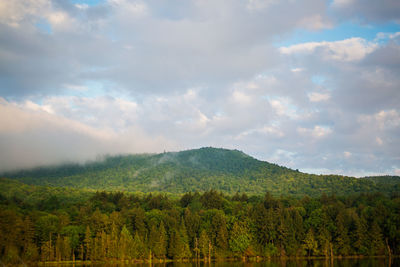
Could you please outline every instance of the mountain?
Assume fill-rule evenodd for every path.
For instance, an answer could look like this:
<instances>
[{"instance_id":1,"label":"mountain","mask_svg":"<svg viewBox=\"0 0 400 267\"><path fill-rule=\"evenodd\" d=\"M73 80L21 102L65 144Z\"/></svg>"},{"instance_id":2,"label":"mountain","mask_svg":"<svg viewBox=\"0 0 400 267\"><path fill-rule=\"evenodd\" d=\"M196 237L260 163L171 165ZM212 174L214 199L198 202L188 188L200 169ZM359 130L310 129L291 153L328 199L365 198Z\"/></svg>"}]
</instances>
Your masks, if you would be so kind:
<instances>
[{"instance_id":1,"label":"mountain","mask_svg":"<svg viewBox=\"0 0 400 267\"><path fill-rule=\"evenodd\" d=\"M263 194L267 192L277 196L281 195L302 196L306 194L310 196L317 196L323 193L329 194L346 195L361 192L378 192L389 193L400 192L400 177L374 177L358 178L333 175L315 175L303 173L253 158L238 150L221 149L209 147L178 152L172 152L157 154L148 154L109 156L102 160L85 164L68 164L4 173L1 177L17 180L25 184L56 187L65 187L95 190L140 192L165 192L177 194L193 191L206 191L212 189L231 194L238 192L245 192L249 194Z\"/></svg>"}]
</instances>

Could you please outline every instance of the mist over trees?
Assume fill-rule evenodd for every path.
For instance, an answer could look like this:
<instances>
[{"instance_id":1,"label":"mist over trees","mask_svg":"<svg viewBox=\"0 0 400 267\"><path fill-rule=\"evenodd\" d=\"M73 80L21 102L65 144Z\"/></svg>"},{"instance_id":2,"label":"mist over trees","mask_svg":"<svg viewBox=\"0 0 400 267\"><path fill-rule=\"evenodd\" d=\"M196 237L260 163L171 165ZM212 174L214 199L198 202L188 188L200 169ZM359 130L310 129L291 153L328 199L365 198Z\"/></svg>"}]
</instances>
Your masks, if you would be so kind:
<instances>
[{"instance_id":1,"label":"mist over trees","mask_svg":"<svg viewBox=\"0 0 400 267\"><path fill-rule=\"evenodd\" d=\"M270 258L359 256L400 255L400 212L399 177L369 177L360 179L333 175L310 175L273 164L257 160L237 150L204 148L180 152L151 155L135 155L108 157L103 160L83 165L74 164L25 170L6 174L6 178L0 178L0 261L11 265L25 262L72 261L76 260L96 262L115 261L162 261L169 260L182 261L195 259L207 261L218 259L234 258L242 260L253 257Z\"/></svg>"},{"instance_id":2,"label":"mist over trees","mask_svg":"<svg viewBox=\"0 0 400 267\"><path fill-rule=\"evenodd\" d=\"M81 165L77 164L69 164L24 170L1 174L0 176L20 181L26 184L112 191L148 192L166 192L174 194L181 194L198 191L203 192L214 189L227 194L238 192L261 195L270 192L273 196L288 195L298 197L306 195L317 197L323 194L348 195L363 192L381 192L389 194L400 191L400 177L374 177L358 178L335 175L316 175L304 173L253 158L240 151L208 147L178 152L170 152L158 154L127 155L106 157L101 161L97 161Z\"/></svg>"}]
</instances>

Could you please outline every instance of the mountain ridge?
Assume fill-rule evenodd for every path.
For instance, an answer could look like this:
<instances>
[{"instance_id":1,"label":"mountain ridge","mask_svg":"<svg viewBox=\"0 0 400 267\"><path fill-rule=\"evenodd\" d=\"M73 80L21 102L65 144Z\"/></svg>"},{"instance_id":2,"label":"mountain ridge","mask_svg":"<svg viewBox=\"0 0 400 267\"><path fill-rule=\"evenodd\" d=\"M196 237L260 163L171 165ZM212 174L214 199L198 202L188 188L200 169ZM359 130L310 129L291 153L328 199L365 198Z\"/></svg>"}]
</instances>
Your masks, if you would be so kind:
<instances>
[{"instance_id":1,"label":"mountain ridge","mask_svg":"<svg viewBox=\"0 0 400 267\"><path fill-rule=\"evenodd\" d=\"M357 178L337 175L319 175L302 173L292 169L256 159L241 151L209 147L174 152L167 152L156 154L141 154L110 156L105 157L104 160L83 164L69 164L3 173L2 177L14 179L27 184L60 187L67 187L96 190L142 192L165 192L179 194L187 192L202 191L213 189L230 194L238 192L244 192L250 194L263 194L268 191L274 195L286 195L297 196L306 195L315 196L323 194L331 194L346 195L354 193L369 192L396 193L400 191L400 177L391 176L387 179L376 177Z\"/></svg>"}]
</instances>

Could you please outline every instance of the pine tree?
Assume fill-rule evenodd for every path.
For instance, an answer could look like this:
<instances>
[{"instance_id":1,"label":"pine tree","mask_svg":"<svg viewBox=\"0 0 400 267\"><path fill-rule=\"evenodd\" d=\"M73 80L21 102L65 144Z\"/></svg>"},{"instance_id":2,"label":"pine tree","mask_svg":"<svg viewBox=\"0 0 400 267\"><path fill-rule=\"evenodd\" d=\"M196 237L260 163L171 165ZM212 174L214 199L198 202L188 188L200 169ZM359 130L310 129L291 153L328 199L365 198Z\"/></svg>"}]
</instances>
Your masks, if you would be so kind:
<instances>
[{"instance_id":1,"label":"pine tree","mask_svg":"<svg viewBox=\"0 0 400 267\"><path fill-rule=\"evenodd\" d=\"M348 228L346 225L345 218L343 212L340 212L337 217L336 220L336 227L337 225L336 232L336 246L337 246L336 250L338 251L339 255L343 255L345 256L349 254L351 248L350 247L350 239L348 235Z\"/></svg>"},{"instance_id":2,"label":"pine tree","mask_svg":"<svg viewBox=\"0 0 400 267\"><path fill-rule=\"evenodd\" d=\"M32 262L38 260L38 249L35 243L34 244L35 229L33 224L29 216L26 216L22 225L23 249L23 254L22 256L24 260L30 261Z\"/></svg>"},{"instance_id":3,"label":"pine tree","mask_svg":"<svg viewBox=\"0 0 400 267\"><path fill-rule=\"evenodd\" d=\"M245 252L248 248L250 245L251 240L247 226L245 223L235 222L232 229L229 242L230 248L233 252L244 258L245 256Z\"/></svg>"},{"instance_id":4,"label":"pine tree","mask_svg":"<svg viewBox=\"0 0 400 267\"><path fill-rule=\"evenodd\" d=\"M127 259L131 259L131 250L133 243L133 239L130 233L126 227L125 224L122 228L118 244L119 245L118 252L118 258L123 260Z\"/></svg>"},{"instance_id":5,"label":"pine tree","mask_svg":"<svg viewBox=\"0 0 400 267\"><path fill-rule=\"evenodd\" d=\"M370 232L370 255L382 255L384 250L384 243L381 230L376 220L374 220L371 225Z\"/></svg>"},{"instance_id":6,"label":"pine tree","mask_svg":"<svg viewBox=\"0 0 400 267\"><path fill-rule=\"evenodd\" d=\"M144 258L146 254L146 250L145 245L140 236L138 232L135 232L135 233L132 245L132 251L133 255L132 255L134 259L144 259Z\"/></svg>"},{"instance_id":7,"label":"pine tree","mask_svg":"<svg viewBox=\"0 0 400 267\"><path fill-rule=\"evenodd\" d=\"M331 236L328 230L327 230L325 226L321 227L320 228L318 237L319 249L319 250L326 258L330 256L331 252L332 243L331 242Z\"/></svg>"},{"instance_id":8,"label":"pine tree","mask_svg":"<svg viewBox=\"0 0 400 267\"><path fill-rule=\"evenodd\" d=\"M91 260L99 260L103 259L102 250L102 240L101 236L102 232L98 232L96 235L95 239L94 237L91 243L91 250L92 248L91 255Z\"/></svg>"},{"instance_id":9,"label":"pine tree","mask_svg":"<svg viewBox=\"0 0 400 267\"><path fill-rule=\"evenodd\" d=\"M204 259L206 262L206 259L210 257L209 250L209 246L210 240L205 230L202 230L200 234L199 241L199 248L201 255Z\"/></svg>"},{"instance_id":10,"label":"pine tree","mask_svg":"<svg viewBox=\"0 0 400 267\"><path fill-rule=\"evenodd\" d=\"M62 260L71 260L72 251L71 247L70 238L66 236L67 237L63 237L62 241L62 245L61 256Z\"/></svg>"},{"instance_id":11,"label":"pine tree","mask_svg":"<svg viewBox=\"0 0 400 267\"><path fill-rule=\"evenodd\" d=\"M98 254L100 259L105 259L108 257L108 253L111 241L111 236L104 231L101 231L98 236L99 250L99 254Z\"/></svg>"},{"instance_id":12,"label":"pine tree","mask_svg":"<svg viewBox=\"0 0 400 267\"><path fill-rule=\"evenodd\" d=\"M166 231L164 225L165 224L161 221L158 231L158 235L155 237L152 238L156 240L152 248L152 250L155 256L160 259L165 259L167 250L167 236Z\"/></svg>"},{"instance_id":13,"label":"pine tree","mask_svg":"<svg viewBox=\"0 0 400 267\"><path fill-rule=\"evenodd\" d=\"M181 224L179 229L179 233L181 237L183 244L182 258L186 258L187 259L192 257L189 245L189 239L188 237L186 228L184 219L182 217L181 222Z\"/></svg>"},{"instance_id":14,"label":"pine tree","mask_svg":"<svg viewBox=\"0 0 400 267\"><path fill-rule=\"evenodd\" d=\"M111 232L109 237L108 248L108 252L107 254L108 258L114 259L118 258L118 241L119 239L117 226L113 223L111 225Z\"/></svg>"},{"instance_id":15,"label":"pine tree","mask_svg":"<svg viewBox=\"0 0 400 267\"><path fill-rule=\"evenodd\" d=\"M47 241L43 243L40 250L41 250L41 257L42 261L53 261L54 259L54 246L53 248L51 237L50 240Z\"/></svg>"},{"instance_id":16,"label":"pine tree","mask_svg":"<svg viewBox=\"0 0 400 267\"><path fill-rule=\"evenodd\" d=\"M84 241L83 247L84 245L84 260L91 260L92 258L92 246L91 248L92 240L90 228L88 225L86 228L84 240L83 243Z\"/></svg>"},{"instance_id":17,"label":"pine tree","mask_svg":"<svg viewBox=\"0 0 400 267\"><path fill-rule=\"evenodd\" d=\"M61 261L62 259L63 242L62 237L59 235L58 234L55 246L56 258L57 261Z\"/></svg>"},{"instance_id":18,"label":"pine tree","mask_svg":"<svg viewBox=\"0 0 400 267\"><path fill-rule=\"evenodd\" d=\"M304 243L303 245L306 250L309 257L312 255L317 255L318 253L318 244L316 238L315 240L314 232L312 228L310 228L306 235L304 240L303 243Z\"/></svg>"},{"instance_id":19,"label":"pine tree","mask_svg":"<svg viewBox=\"0 0 400 267\"><path fill-rule=\"evenodd\" d=\"M212 219L211 225L212 227L212 231L214 238L212 243L214 243L217 249L215 250L214 250L216 258L217 257L223 256L224 252L227 250L228 246L228 235L225 216L222 212L216 212L213 218Z\"/></svg>"},{"instance_id":20,"label":"pine tree","mask_svg":"<svg viewBox=\"0 0 400 267\"><path fill-rule=\"evenodd\" d=\"M361 216L361 218L356 217L355 222L355 231L354 235L355 237L354 248L356 249L357 253L362 255L366 255L368 254L367 243L368 239L367 228L367 222L364 216Z\"/></svg>"},{"instance_id":21,"label":"pine tree","mask_svg":"<svg viewBox=\"0 0 400 267\"><path fill-rule=\"evenodd\" d=\"M172 229L170 232L170 236L168 252L169 257L175 259L175 260L179 260L183 258L184 256L184 243L178 229Z\"/></svg>"},{"instance_id":22,"label":"pine tree","mask_svg":"<svg viewBox=\"0 0 400 267\"><path fill-rule=\"evenodd\" d=\"M200 226L201 220L200 216L196 213L192 213L188 207L185 211L184 217L185 223L186 228L188 237L189 238L191 247L194 247L194 243L193 242L195 238L196 237Z\"/></svg>"}]
</instances>

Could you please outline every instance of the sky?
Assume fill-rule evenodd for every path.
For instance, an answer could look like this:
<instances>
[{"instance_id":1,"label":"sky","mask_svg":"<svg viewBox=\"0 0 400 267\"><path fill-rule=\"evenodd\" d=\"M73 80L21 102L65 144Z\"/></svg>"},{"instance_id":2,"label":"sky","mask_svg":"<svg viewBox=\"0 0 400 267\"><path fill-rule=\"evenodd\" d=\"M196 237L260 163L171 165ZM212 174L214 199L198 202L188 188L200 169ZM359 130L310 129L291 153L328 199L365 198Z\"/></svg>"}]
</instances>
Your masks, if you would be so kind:
<instances>
[{"instance_id":1,"label":"sky","mask_svg":"<svg viewBox=\"0 0 400 267\"><path fill-rule=\"evenodd\" d=\"M0 0L0 171L66 162L83 162L97 159L104 155L174 151L208 146L238 149L254 157L309 173L350 175L359 177L369 175L400 175L400 0L146 0Z\"/></svg>"}]
</instances>

